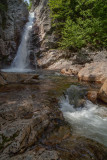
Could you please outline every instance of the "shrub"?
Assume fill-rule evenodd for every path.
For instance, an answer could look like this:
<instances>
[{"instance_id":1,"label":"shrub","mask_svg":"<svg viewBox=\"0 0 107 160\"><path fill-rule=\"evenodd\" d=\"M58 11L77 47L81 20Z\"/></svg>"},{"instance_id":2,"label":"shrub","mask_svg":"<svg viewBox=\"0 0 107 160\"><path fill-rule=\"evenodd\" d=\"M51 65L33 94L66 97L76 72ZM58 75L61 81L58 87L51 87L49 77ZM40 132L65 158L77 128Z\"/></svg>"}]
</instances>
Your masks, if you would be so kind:
<instances>
[{"instance_id":1,"label":"shrub","mask_svg":"<svg viewBox=\"0 0 107 160\"><path fill-rule=\"evenodd\" d=\"M63 47L61 48L65 48L72 49L70 48L78 49L82 47L86 46L89 44L96 47L107 47L107 40L106 33L107 19L106 21L107 13L106 14L107 6L107 2L103 0L49 0L49 4L51 12L51 15L54 28L55 26L55 30L61 37L61 38L59 42L59 46Z\"/></svg>"}]
</instances>

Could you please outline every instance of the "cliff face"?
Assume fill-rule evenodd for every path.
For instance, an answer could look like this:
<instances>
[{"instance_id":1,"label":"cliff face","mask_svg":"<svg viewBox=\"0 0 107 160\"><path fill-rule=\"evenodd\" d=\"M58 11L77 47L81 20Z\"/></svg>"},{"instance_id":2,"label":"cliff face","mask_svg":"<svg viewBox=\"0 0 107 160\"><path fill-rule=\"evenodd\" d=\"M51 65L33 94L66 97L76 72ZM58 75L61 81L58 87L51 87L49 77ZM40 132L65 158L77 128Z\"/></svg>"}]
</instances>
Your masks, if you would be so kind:
<instances>
[{"instance_id":1,"label":"cliff face","mask_svg":"<svg viewBox=\"0 0 107 160\"><path fill-rule=\"evenodd\" d=\"M2 2L0 1L1 4L5 6L5 8L1 9L0 7L0 67L7 64L8 66L13 59L15 55L20 42L21 35L23 30L23 28L28 19L28 12L27 8L25 4L22 0L3 0Z\"/></svg>"},{"instance_id":2,"label":"cliff face","mask_svg":"<svg viewBox=\"0 0 107 160\"><path fill-rule=\"evenodd\" d=\"M40 51L47 51L49 49L55 48L58 46L56 45L57 39L53 32L51 23L50 12L48 4L49 1L47 0L33 0L33 2L32 9L34 10L36 19L35 26L37 27L38 25L39 29L39 38L40 44L41 48L40 46Z\"/></svg>"}]
</instances>

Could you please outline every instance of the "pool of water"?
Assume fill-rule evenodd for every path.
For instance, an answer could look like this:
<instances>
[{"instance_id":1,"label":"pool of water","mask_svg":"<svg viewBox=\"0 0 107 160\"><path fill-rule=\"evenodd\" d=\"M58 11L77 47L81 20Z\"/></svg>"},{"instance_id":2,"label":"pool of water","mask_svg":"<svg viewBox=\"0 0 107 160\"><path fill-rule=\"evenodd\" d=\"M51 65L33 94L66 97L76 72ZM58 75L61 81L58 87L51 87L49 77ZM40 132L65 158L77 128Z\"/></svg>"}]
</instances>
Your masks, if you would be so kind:
<instances>
[{"instance_id":1,"label":"pool of water","mask_svg":"<svg viewBox=\"0 0 107 160\"><path fill-rule=\"evenodd\" d=\"M32 69L27 69L13 68L10 68L6 69L1 69L1 72L14 73L32 73L37 71Z\"/></svg>"}]
</instances>

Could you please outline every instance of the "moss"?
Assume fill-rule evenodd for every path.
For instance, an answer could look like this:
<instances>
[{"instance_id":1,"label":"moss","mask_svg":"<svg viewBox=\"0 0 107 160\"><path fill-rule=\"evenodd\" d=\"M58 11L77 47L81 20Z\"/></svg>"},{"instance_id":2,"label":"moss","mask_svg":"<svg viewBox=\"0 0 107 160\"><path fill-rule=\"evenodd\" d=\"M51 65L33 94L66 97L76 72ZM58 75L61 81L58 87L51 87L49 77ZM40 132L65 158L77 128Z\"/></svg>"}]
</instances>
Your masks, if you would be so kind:
<instances>
[{"instance_id":1,"label":"moss","mask_svg":"<svg viewBox=\"0 0 107 160\"><path fill-rule=\"evenodd\" d=\"M2 0L4 1L0 2L0 12L7 11L8 7L7 2L7 0Z\"/></svg>"},{"instance_id":2,"label":"moss","mask_svg":"<svg viewBox=\"0 0 107 160\"><path fill-rule=\"evenodd\" d=\"M10 138L9 138L5 136L2 134L0 134L0 136L1 136L3 141L2 142L0 145L0 150L2 150L3 149L5 144L14 140L19 134L19 132L14 133Z\"/></svg>"},{"instance_id":3,"label":"moss","mask_svg":"<svg viewBox=\"0 0 107 160\"><path fill-rule=\"evenodd\" d=\"M5 5L4 5L0 3L0 11L6 11L6 9Z\"/></svg>"},{"instance_id":4,"label":"moss","mask_svg":"<svg viewBox=\"0 0 107 160\"><path fill-rule=\"evenodd\" d=\"M4 30L6 27L6 18L4 16L2 19L2 29Z\"/></svg>"},{"instance_id":5,"label":"moss","mask_svg":"<svg viewBox=\"0 0 107 160\"><path fill-rule=\"evenodd\" d=\"M3 2L0 2L0 12L2 19L2 29L4 30L6 26L6 13L8 9L7 0L3 0Z\"/></svg>"}]
</instances>

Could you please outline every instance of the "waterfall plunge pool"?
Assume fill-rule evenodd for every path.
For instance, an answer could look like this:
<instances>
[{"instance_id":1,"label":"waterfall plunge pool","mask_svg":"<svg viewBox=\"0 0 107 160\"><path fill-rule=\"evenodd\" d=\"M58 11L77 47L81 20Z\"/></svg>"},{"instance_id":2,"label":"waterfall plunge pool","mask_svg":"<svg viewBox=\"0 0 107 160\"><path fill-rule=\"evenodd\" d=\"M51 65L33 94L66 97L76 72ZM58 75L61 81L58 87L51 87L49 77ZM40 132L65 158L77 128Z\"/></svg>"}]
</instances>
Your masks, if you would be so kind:
<instances>
[{"instance_id":1,"label":"waterfall plunge pool","mask_svg":"<svg viewBox=\"0 0 107 160\"><path fill-rule=\"evenodd\" d=\"M27 69L15 68L8 68L6 69L1 69L1 72L14 73L36 73L36 70L31 69Z\"/></svg>"}]
</instances>

